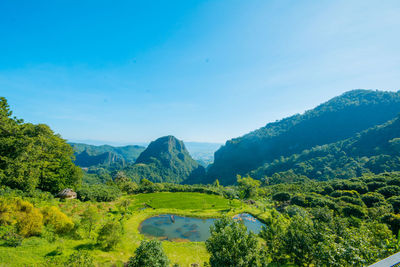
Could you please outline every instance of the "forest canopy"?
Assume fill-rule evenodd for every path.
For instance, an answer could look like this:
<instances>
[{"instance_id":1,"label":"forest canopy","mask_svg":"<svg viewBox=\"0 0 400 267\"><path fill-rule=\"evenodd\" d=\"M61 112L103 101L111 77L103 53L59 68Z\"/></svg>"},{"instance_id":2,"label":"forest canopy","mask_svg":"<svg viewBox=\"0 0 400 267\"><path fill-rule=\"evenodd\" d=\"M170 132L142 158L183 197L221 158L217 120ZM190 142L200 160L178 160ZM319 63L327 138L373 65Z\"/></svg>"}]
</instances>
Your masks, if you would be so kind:
<instances>
[{"instance_id":1,"label":"forest canopy","mask_svg":"<svg viewBox=\"0 0 400 267\"><path fill-rule=\"evenodd\" d=\"M52 131L49 126L42 124L35 125L30 123L24 123L22 120L12 116L12 112L5 98L1 96L0 101L0 184L25 191L31 191L35 189L39 189L55 193L67 187L75 188L79 184L82 175L80 168L73 163L73 151L70 145L63 139Z\"/></svg>"}]
</instances>

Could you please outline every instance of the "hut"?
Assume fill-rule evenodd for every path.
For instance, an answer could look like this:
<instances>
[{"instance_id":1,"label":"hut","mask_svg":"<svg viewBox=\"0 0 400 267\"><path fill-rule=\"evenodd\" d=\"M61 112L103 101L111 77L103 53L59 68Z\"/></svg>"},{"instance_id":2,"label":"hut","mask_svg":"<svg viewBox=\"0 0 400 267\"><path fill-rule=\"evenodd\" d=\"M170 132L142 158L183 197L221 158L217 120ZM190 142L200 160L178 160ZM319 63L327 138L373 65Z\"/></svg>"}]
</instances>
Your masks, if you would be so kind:
<instances>
[{"instance_id":1,"label":"hut","mask_svg":"<svg viewBox=\"0 0 400 267\"><path fill-rule=\"evenodd\" d=\"M59 192L57 196L60 198L65 199L73 199L77 198L77 193L72 190L73 189L67 188Z\"/></svg>"}]
</instances>

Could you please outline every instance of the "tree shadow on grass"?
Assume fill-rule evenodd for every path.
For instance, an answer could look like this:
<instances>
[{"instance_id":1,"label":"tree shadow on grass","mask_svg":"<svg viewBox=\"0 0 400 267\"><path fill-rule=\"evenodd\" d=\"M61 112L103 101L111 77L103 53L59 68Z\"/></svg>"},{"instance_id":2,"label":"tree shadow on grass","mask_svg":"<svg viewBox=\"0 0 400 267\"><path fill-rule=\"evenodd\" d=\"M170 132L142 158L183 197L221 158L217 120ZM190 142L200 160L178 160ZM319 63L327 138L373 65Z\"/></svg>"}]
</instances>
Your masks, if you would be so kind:
<instances>
[{"instance_id":1,"label":"tree shadow on grass","mask_svg":"<svg viewBox=\"0 0 400 267\"><path fill-rule=\"evenodd\" d=\"M87 243L85 244L81 244L74 247L75 250L93 250L99 247L98 246L96 243Z\"/></svg>"}]
</instances>

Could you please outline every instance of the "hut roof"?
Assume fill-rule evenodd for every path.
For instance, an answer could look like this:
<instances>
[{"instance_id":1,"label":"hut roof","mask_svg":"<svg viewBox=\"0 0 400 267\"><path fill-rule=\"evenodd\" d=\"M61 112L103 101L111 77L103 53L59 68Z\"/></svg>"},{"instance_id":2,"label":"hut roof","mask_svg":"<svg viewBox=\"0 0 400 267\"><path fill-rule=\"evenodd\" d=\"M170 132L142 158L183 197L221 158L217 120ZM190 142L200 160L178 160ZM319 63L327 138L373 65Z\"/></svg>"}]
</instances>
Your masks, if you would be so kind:
<instances>
[{"instance_id":1,"label":"hut roof","mask_svg":"<svg viewBox=\"0 0 400 267\"><path fill-rule=\"evenodd\" d=\"M69 188L65 188L67 189L64 189L58 193L58 196L61 197L76 197L76 192L75 192L71 189Z\"/></svg>"}]
</instances>

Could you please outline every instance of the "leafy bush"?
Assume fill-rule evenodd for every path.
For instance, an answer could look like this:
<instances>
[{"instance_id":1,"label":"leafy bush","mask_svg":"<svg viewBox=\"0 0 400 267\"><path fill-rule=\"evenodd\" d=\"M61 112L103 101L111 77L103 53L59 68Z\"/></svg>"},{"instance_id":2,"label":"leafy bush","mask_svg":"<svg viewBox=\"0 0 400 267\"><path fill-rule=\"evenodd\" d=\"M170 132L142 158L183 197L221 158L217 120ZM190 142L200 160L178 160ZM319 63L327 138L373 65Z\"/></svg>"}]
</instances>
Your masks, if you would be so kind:
<instances>
[{"instance_id":1,"label":"leafy bush","mask_svg":"<svg viewBox=\"0 0 400 267\"><path fill-rule=\"evenodd\" d=\"M72 220L66 215L60 211L57 207L53 206L49 207L47 207L42 210L43 217L45 225L46 224L48 224L54 227L55 232L59 234L64 234L69 232L74 228L74 224Z\"/></svg>"},{"instance_id":2,"label":"leafy bush","mask_svg":"<svg viewBox=\"0 0 400 267\"><path fill-rule=\"evenodd\" d=\"M110 250L114 248L121 241L122 235L122 228L119 222L109 221L99 230L97 241L98 245L104 250Z\"/></svg>"},{"instance_id":3,"label":"leafy bush","mask_svg":"<svg viewBox=\"0 0 400 267\"><path fill-rule=\"evenodd\" d=\"M165 267L169 266L169 261L162 247L161 242L157 240L153 240L147 241L143 240L140 245L135 252L135 256L130 258L127 264L127 267Z\"/></svg>"},{"instance_id":4,"label":"leafy bush","mask_svg":"<svg viewBox=\"0 0 400 267\"><path fill-rule=\"evenodd\" d=\"M114 186L111 186L103 184L96 184L94 185L85 185L77 191L78 196L78 200L79 199L83 201L89 201L108 202L113 201L118 198L121 194L121 192L118 187Z\"/></svg>"},{"instance_id":5,"label":"leafy bush","mask_svg":"<svg viewBox=\"0 0 400 267\"><path fill-rule=\"evenodd\" d=\"M364 210L359 206L351 204L347 204L342 208L342 212L344 216L349 217L353 216L357 218L364 218L365 216L366 215Z\"/></svg>"},{"instance_id":6,"label":"leafy bush","mask_svg":"<svg viewBox=\"0 0 400 267\"><path fill-rule=\"evenodd\" d=\"M399 213L400 209L400 196L394 196L392 197L387 200L392 206L395 213Z\"/></svg>"},{"instance_id":7,"label":"leafy bush","mask_svg":"<svg viewBox=\"0 0 400 267\"><path fill-rule=\"evenodd\" d=\"M374 204L385 201L385 199L383 195L376 192L370 192L361 196L362 201L365 203L368 208L373 207L374 205Z\"/></svg>"},{"instance_id":8,"label":"leafy bush","mask_svg":"<svg viewBox=\"0 0 400 267\"><path fill-rule=\"evenodd\" d=\"M346 196L350 197L357 198L359 197L359 193L357 191L353 190L337 190L331 193L332 198L333 197L339 197Z\"/></svg>"},{"instance_id":9,"label":"leafy bush","mask_svg":"<svg viewBox=\"0 0 400 267\"><path fill-rule=\"evenodd\" d=\"M397 196L400 195L400 187L395 185L389 185L391 186L386 186L381 188L377 190L377 192L385 196L385 198L389 198L393 196Z\"/></svg>"},{"instance_id":10,"label":"leafy bush","mask_svg":"<svg viewBox=\"0 0 400 267\"><path fill-rule=\"evenodd\" d=\"M377 181L373 181L368 183L367 184L368 190L371 191L376 191L378 189L387 185L385 182Z\"/></svg>"},{"instance_id":11,"label":"leafy bush","mask_svg":"<svg viewBox=\"0 0 400 267\"><path fill-rule=\"evenodd\" d=\"M272 197L273 200L276 201L284 202L285 201L289 201L291 197L289 193L284 192L281 192L274 194Z\"/></svg>"},{"instance_id":12,"label":"leafy bush","mask_svg":"<svg viewBox=\"0 0 400 267\"><path fill-rule=\"evenodd\" d=\"M83 267L81 266L89 267L93 267L95 266L93 262L94 260L92 256L86 251L82 250L78 250L70 255L67 260L64 264L65 267Z\"/></svg>"},{"instance_id":13,"label":"leafy bush","mask_svg":"<svg viewBox=\"0 0 400 267\"><path fill-rule=\"evenodd\" d=\"M22 236L17 234L15 231L14 227L10 226L1 226L0 229L0 238L4 241L4 245L11 247L16 247L22 244L23 238Z\"/></svg>"},{"instance_id":14,"label":"leafy bush","mask_svg":"<svg viewBox=\"0 0 400 267\"><path fill-rule=\"evenodd\" d=\"M290 204L297 205L302 207L306 207L307 205L307 203L305 197L302 195L296 195L292 197L290 201L292 203Z\"/></svg>"},{"instance_id":15,"label":"leafy bush","mask_svg":"<svg viewBox=\"0 0 400 267\"><path fill-rule=\"evenodd\" d=\"M211 266L234 266L238 267L257 266L260 264L262 254L258 245L258 241L256 237L252 232L248 233L244 224L238 223L229 218L223 218L217 221L210 228L211 235L206 242L207 249L211 255L210 258L210 262Z\"/></svg>"},{"instance_id":16,"label":"leafy bush","mask_svg":"<svg viewBox=\"0 0 400 267\"><path fill-rule=\"evenodd\" d=\"M359 198L357 198L346 196L341 196L343 197L339 197L338 200L341 201L348 203L349 203L360 206L364 206L364 202Z\"/></svg>"}]
</instances>

